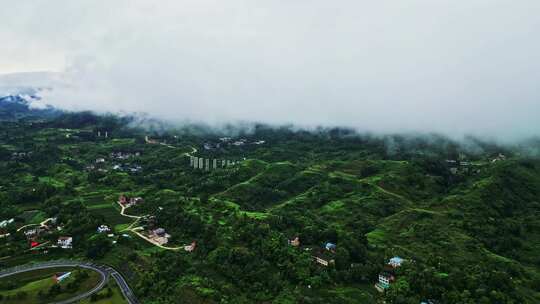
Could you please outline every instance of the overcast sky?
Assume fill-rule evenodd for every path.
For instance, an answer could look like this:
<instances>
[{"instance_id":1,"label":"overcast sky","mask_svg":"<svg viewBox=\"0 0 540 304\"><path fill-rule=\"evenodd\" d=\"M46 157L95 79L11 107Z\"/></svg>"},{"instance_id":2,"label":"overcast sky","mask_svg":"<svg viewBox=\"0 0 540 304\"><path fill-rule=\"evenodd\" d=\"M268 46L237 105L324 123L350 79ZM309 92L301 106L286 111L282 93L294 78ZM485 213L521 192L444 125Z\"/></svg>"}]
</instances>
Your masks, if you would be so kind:
<instances>
[{"instance_id":1,"label":"overcast sky","mask_svg":"<svg viewBox=\"0 0 540 304\"><path fill-rule=\"evenodd\" d=\"M159 117L180 122L188 121L213 123L243 121L258 121L277 124L292 123L303 126L351 126L363 131L384 132L418 131L443 133L449 135L476 134L508 139L540 134L540 0L462 0L352 1L286 0L196 0L190 1L88 0L22 1L0 0L0 74L36 71L53 71L62 73L62 83L46 96L47 102L70 109L89 109L103 111L146 112Z\"/></svg>"}]
</instances>

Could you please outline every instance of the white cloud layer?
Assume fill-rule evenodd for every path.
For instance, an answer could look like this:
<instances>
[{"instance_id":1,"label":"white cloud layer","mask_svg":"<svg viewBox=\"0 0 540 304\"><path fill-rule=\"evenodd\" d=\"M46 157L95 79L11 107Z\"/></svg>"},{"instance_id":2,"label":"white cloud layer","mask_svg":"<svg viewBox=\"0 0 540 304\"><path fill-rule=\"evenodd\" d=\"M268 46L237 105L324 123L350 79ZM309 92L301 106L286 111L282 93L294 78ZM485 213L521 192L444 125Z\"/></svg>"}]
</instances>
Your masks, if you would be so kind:
<instances>
[{"instance_id":1,"label":"white cloud layer","mask_svg":"<svg viewBox=\"0 0 540 304\"><path fill-rule=\"evenodd\" d=\"M146 112L168 120L216 123L240 121L258 121L277 124L292 123L303 126L350 126L363 131L384 132L437 132L455 136L470 134L506 139L540 135L540 1L470 0L466 1L444 0L375 1L353 0L324 1L318 0L181 0L177 1L105 0L1 1L0 28L0 73L43 69L63 72L61 84L46 95L48 103L70 109L90 109L100 111Z\"/></svg>"}]
</instances>

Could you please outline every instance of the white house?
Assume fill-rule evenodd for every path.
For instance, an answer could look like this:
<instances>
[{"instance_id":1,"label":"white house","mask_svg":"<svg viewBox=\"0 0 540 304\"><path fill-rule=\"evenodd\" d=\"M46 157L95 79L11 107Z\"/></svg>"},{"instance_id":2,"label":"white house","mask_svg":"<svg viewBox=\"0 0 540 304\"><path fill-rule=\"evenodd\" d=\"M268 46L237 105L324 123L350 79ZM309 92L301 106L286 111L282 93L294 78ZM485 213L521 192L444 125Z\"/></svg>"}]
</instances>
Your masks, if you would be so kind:
<instances>
[{"instance_id":1,"label":"white house","mask_svg":"<svg viewBox=\"0 0 540 304\"><path fill-rule=\"evenodd\" d=\"M106 225L101 225L97 228L97 232L99 233L103 233L111 231L110 230L110 228Z\"/></svg>"},{"instance_id":2,"label":"white house","mask_svg":"<svg viewBox=\"0 0 540 304\"><path fill-rule=\"evenodd\" d=\"M59 237L57 243L58 246L64 249L71 249L72 247L72 237Z\"/></svg>"}]
</instances>

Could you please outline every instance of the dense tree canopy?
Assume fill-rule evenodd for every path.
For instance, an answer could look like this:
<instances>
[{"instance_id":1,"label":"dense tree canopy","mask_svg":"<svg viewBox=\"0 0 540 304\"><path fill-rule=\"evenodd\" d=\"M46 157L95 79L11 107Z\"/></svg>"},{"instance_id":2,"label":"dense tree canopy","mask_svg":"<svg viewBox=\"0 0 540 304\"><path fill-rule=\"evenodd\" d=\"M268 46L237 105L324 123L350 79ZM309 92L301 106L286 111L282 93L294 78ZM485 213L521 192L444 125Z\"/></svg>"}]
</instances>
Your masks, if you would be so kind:
<instances>
[{"instance_id":1,"label":"dense tree canopy","mask_svg":"<svg viewBox=\"0 0 540 304\"><path fill-rule=\"evenodd\" d=\"M540 161L535 158L520 156L511 149L471 139L478 148L471 152L459 143L441 137L361 136L349 130L336 129L308 132L258 125L248 132L239 132L228 142L222 135L200 127L165 129L154 132L130 126L133 120L111 116L100 117L89 113L70 113L42 121L20 121L0 124L0 221L14 217L14 222L0 229L0 234L11 233L0 241L0 264L9 266L35 259L37 255L28 248L30 240L23 232L54 217L56 224L36 240L53 246L60 236L73 236L73 250L51 249L39 259L66 257L96 260L113 265L125 275L144 303L358 303L375 303L383 298L388 303L418 303L429 300L439 303L534 303L539 301L540 265ZM396 255L404 257L407 261L396 270L396 279L383 295L373 287L389 258ZM187 153L196 153L197 157L242 160L238 165L207 171L190 168ZM170 237L166 245L174 250L158 248L135 233L147 234L162 227ZM124 210L130 217L120 215L119 195L142 198L144 202ZM334 261L326 267L315 262L315 255ZM95 229L106 224L111 230L101 234ZM194 252L186 252L183 247L196 242ZM151 138L164 144L145 143L146 135ZM327 243L336 244L335 250L324 249ZM99 136L97 131L108 131L109 137ZM493 161L500 153L507 155L504 159ZM290 245L297 236L300 246ZM243 139L246 144L230 144Z\"/></svg>"}]
</instances>

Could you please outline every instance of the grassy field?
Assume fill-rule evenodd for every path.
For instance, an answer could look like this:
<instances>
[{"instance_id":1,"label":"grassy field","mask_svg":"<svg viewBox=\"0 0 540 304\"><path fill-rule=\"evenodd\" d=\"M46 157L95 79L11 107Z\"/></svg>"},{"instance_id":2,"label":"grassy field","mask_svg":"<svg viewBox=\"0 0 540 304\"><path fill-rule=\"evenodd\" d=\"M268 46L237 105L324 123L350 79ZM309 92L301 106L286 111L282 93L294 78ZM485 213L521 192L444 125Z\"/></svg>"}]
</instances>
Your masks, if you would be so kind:
<instances>
[{"instance_id":1,"label":"grassy field","mask_svg":"<svg viewBox=\"0 0 540 304\"><path fill-rule=\"evenodd\" d=\"M100 275L96 272L84 269L65 267L58 267L56 268L44 269L21 273L16 275L1 279L0 282L0 295L2 296L0 303L5 304L21 304L46 303L65 300L87 291L97 285L100 279ZM79 271L87 273L88 277L81 280L79 284L73 289L69 289L65 286L74 280L75 273L64 281L59 284L61 290L58 294L47 296L52 287L56 285L53 276L59 272L67 272L70 271Z\"/></svg>"},{"instance_id":2,"label":"grassy field","mask_svg":"<svg viewBox=\"0 0 540 304\"><path fill-rule=\"evenodd\" d=\"M5 291L0 292L3 297L2 303L41 303L39 293L40 291L44 292L48 290L56 284L50 276L45 278L33 281L24 285L19 288L13 290Z\"/></svg>"},{"instance_id":3,"label":"grassy field","mask_svg":"<svg viewBox=\"0 0 540 304\"><path fill-rule=\"evenodd\" d=\"M114 208L111 205L110 207L93 209L90 210L91 213L98 216L103 216L104 219L106 224L113 227L120 224L128 224L132 222L133 220L124 216L120 215L119 211Z\"/></svg>"},{"instance_id":4,"label":"grassy field","mask_svg":"<svg viewBox=\"0 0 540 304\"><path fill-rule=\"evenodd\" d=\"M97 301L91 301L90 297L80 302L80 304L123 304L127 303L122 294L120 290L114 281L110 281L106 288L105 288L97 294ZM108 292L109 287L111 291L111 295Z\"/></svg>"}]
</instances>

